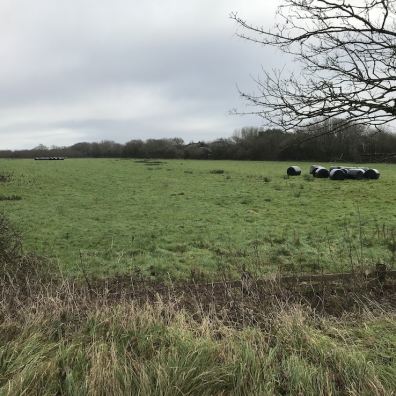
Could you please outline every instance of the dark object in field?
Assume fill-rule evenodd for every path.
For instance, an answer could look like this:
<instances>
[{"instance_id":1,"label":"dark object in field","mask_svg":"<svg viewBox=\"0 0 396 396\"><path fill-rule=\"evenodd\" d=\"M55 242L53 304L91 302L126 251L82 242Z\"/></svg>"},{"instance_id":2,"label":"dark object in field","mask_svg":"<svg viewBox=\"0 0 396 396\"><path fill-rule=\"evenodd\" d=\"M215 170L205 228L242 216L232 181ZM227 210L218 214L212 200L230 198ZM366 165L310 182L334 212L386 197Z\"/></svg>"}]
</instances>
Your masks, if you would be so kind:
<instances>
[{"instance_id":1,"label":"dark object in field","mask_svg":"<svg viewBox=\"0 0 396 396\"><path fill-rule=\"evenodd\" d=\"M133 162L138 163L143 163L141 164L149 166L156 165L154 166L159 165L166 164L167 162L156 160L142 159L144 160L136 160Z\"/></svg>"},{"instance_id":2,"label":"dark object in field","mask_svg":"<svg viewBox=\"0 0 396 396\"><path fill-rule=\"evenodd\" d=\"M9 182L11 179L11 175L7 174L0 174L0 182Z\"/></svg>"},{"instance_id":3,"label":"dark object in field","mask_svg":"<svg viewBox=\"0 0 396 396\"><path fill-rule=\"evenodd\" d=\"M351 168L347 169L347 176L349 179L353 179L358 180L363 179L365 172L363 169L359 168Z\"/></svg>"},{"instance_id":4,"label":"dark object in field","mask_svg":"<svg viewBox=\"0 0 396 396\"><path fill-rule=\"evenodd\" d=\"M297 176L301 175L301 168L297 166L290 166L287 170L287 175L290 176Z\"/></svg>"},{"instance_id":5,"label":"dark object in field","mask_svg":"<svg viewBox=\"0 0 396 396\"><path fill-rule=\"evenodd\" d=\"M35 160L63 160L66 158L62 157L35 157Z\"/></svg>"},{"instance_id":6,"label":"dark object in field","mask_svg":"<svg viewBox=\"0 0 396 396\"><path fill-rule=\"evenodd\" d=\"M222 169L215 169L213 170L212 170L208 173L215 174L224 174L225 171Z\"/></svg>"},{"instance_id":7,"label":"dark object in field","mask_svg":"<svg viewBox=\"0 0 396 396\"><path fill-rule=\"evenodd\" d=\"M346 172L342 169L338 168L334 168L330 170L330 175L329 175L331 180L343 180L347 177Z\"/></svg>"},{"instance_id":8,"label":"dark object in field","mask_svg":"<svg viewBox=\"0 0 396 396\"><path fill-rule=\"evenodd\" d=\"M346 168L341 168L341 169L345 174L347 178L348 173L348 169Z\"/></svg>"},{"instance_id":9,"label":"dark object in field","mask_svg":"<svg viewBox=\"0 0 396 396\"><path fill-rule=\"evenodd\" d=\"M364 173L364 177L367 179L379 179L380 175L380 172L376 169L367 169Z\"/></svg>"},{"instance_id":10,"label":"dark object in field","mask_svg":"<svg viewBox=\"0 0 396 396\"><path fill-rule=\"evenodd\" d=\"M314 175L315 171L319 168L321 168L321 166L319 165L311 165L309 173L313 175Z\"/></svg>"},{"instance_id":11,"label":"dark object in field","mask_svg":"<svg viewBox=\"0 0 396 396\"><path fill-rule=\"evenodd\" d=\"M332 170L338 170L336 169L340 170L345 169L344 167L340 166L331 166L329 169L330 173Z\"/></svg>"},{"instance_id":12,"label":"dark object in field","mask_svg":"<svg viewBox=\"0 0 396 396\"><path fill-rule=\"evenodd\" d=\"M0 195L0 201L17 201L22 200L22 197L18 195L12 195L8 196L4 195Z\"/></svg>"},{"instance_id":13,"label":"dark object in field","mask_svg":"<svg viewBox=\"0 0 396 396\"><path fill-rule=\"evenodd\" d=\"M326 168L322 167L318 167L315 171L314 173L314 177L319 178L328 178L330 174L328 170Z\"/></svg>"}]
</instances>

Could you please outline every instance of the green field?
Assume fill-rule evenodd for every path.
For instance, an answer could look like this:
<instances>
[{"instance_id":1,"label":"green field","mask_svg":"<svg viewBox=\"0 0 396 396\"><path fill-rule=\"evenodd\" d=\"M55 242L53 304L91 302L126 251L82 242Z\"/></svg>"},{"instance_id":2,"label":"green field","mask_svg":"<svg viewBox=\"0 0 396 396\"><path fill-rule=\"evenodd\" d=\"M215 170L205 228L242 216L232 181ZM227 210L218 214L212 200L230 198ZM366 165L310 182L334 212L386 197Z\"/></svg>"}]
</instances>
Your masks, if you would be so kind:
<instances>
[{"instance_id":1,"label":"green field","mask_svg":"<svg viewBox=\"0 0 396 396\"><path fill-rule=\"evenodd\" d=\"M296 272L338 271L374 265L382 260L391 266L395 265L396 183L396 165L374 164L381 173L380 180L336 181L308 178L309 163L296 164L303 168L303 177L284 178L288 164L280 162L190 161L174 160L144 162L133 160L107 159L71 159L64 161L0 160L0 174L10 174L10 180L0 182L0 210L6 214L22 233L25 249L53 258L66 273L77 274L84 268L88 272L103 275L133 271L158 279L174 278L235 276L245 269L257 275L275 271Z\"/></svg>"}]
</instances>

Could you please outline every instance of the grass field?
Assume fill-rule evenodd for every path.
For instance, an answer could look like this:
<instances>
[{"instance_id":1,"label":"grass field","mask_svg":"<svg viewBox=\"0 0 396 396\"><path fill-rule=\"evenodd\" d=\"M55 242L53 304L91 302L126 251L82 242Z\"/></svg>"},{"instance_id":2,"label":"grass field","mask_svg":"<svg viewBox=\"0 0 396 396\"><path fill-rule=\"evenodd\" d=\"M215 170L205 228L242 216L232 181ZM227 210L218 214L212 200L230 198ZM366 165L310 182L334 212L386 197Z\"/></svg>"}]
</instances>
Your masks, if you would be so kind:
<instances>
[{"instance_id":1,"label":"grass field","mask_svg":"<svg viewBox=\"0 0 396 396\"><path fill-rule=\"evenodd\" d=\"M196 278L240 277L243 270L257 276L274 271L297 272L329 272L371 266L382 260L390 266L395 266L395 196L396 166L377 165L382 175L378 181L335 181L315 179L308 176L284 178L286 163L244 162L98 160L55 161L0 160L0 212L0 258L0 395L7 395L338 395L393 395L396 381L396 333L394 283L391 279L364 286L361 276L350 282L300 284L294 287L268 281L259 283L247 276L237 282L197 283ZM155 280L150 283L133 276L112 277L129 272ZM160 282L192 277L194 282ZM64 274L78 277L63 276L52 265L55 261ZM14 225L22 232L22 239L13 230ZM306 173L310 164L300 164ZM38 257L34 251L51 258Z\"/></svg>"},{"instance_id":2,"label":"grass field","mask_svg":"<svg viewBox=\"0 0 396 396\"><path fill-rule=\"evenodd\" d=\"M174 160L148 161L109 159L71 159L62 161L0 160L0 175L10 175L9 180L0 181L0 208L22 232L25 248L56 259L65 273L78 274L84 268L87 272L103 275L133 271L156 279L200 277L211 278L224 275L233 277L245 269L257 275L280 270L287 272L313 272L349 270L357 266L371 266L382 260L391 266L395 265L396 183L396 165L374 164L381 172L380 180L344 181L313 179L307 175L310 163L302 163L303 177L284 178L288 164L279 162L189 161Z\"/></svg>"}]
</instances>

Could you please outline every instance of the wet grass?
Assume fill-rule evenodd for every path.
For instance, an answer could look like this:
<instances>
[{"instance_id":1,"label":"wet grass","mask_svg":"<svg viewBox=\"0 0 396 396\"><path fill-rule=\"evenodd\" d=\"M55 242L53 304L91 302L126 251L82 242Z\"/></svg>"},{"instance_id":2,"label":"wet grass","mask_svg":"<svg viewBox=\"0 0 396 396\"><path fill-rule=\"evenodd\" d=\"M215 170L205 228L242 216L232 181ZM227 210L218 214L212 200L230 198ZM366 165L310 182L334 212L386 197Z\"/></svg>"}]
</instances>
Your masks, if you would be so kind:
<instances>
[{"instance_id":1,"label":"wet grass","mask_svg":"<svg viewBox=\"0 0 396 396\"><path fill-rule=\"evenodd\" d=\"M396 165L375 164L382 174L378 181L334 181L311 178L308 174L309 164L299 163L304 172L302 177L284 177L288 163L217 161L142 161L110 159L85 159L45 162L26 160L0 160L0 171L8 177L0 185L0 195L4 197L23 197L23 200L0 200L0 210L5 212L23 233L26 248L53 258L66 273L75 274L83 271L103 275L135 271L155 279L188 278L193 274L208 279L218 276L234 277L247 270L256 275L275 271L290 272L322 272L341 271L373 266L381 260L391 267L395 265L395 207Z\"/></svg>"},{"instance_id":2,"label":"wet grass","mask_svg":"<svg viewBox=\"0 0 396 396\"><path fill-rule=\"evenodd\" d=\"M267 319L265 327L247 326L241 329L225 325L212 316L193 316L159 300L154 304L139 306L129 301L110 306L102 302L80 311L77 303L66 304L52 298L22 309L17 317L9 317L0 323L0 394L5 395L116 395L300 395L391 395L396 387L396 331L394 314L365 312L354 317L337 319L319 317L302 306L278 307Z\"/></svg>"}]
</instances>

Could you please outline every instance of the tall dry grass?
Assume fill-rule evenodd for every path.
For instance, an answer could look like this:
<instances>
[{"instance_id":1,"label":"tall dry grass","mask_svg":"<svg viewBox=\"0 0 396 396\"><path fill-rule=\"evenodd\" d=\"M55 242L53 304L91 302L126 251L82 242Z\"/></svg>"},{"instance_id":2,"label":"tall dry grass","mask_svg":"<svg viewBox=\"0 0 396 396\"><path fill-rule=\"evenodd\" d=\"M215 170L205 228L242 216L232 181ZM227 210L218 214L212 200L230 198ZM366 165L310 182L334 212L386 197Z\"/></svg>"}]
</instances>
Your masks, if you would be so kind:
<instances>
[{"instance_id":1,"label":"tall dry grass","mask_svg":"<svg viewBox=\"0 0 396 396\"><path fill-rule=\"evenodd\" d=\"M392 395L396 387L396 320L391 305L384 307L375 302L356 304L356 309L338 317L322 314L297 300L273 298L266 301L248 290L245 294L227 288L228 303L217 303L216 299L187 301L171 287L163 294L151 292L136 299L126 294L110 295L105 287L101 290L85 283L51 277L51 266L34 256L24 254L8 224L8 234L3 233L4 246L15 246L0 257L1 268L0 335L0 395L275 395Z\"/></svg>"},{"instance_id":2,"label":"tall dry grass","mask_svg":"<svg viewBox=\"0 0 396 396\"><path fill-rule=\"evenodd\" d=\"M339 319L319 317L305 306L277 307L264 325L240 328L227 325L223 321L197 311L195 315L160 300L142 305L126 300L111 304L98 301L87 309L80 310L78 301L66 303L54 298L42 298L10 315L3 313L0 328L0 394L9 395L85 395L115 395L130 394L153 395L208 395L223 394L242 395L285 394L318 395L340 394L363 395L390 395L396 389L395 338L395 317L386 312L364 313L358 320L356 316Z\"/></svg>"}]
</instances>

